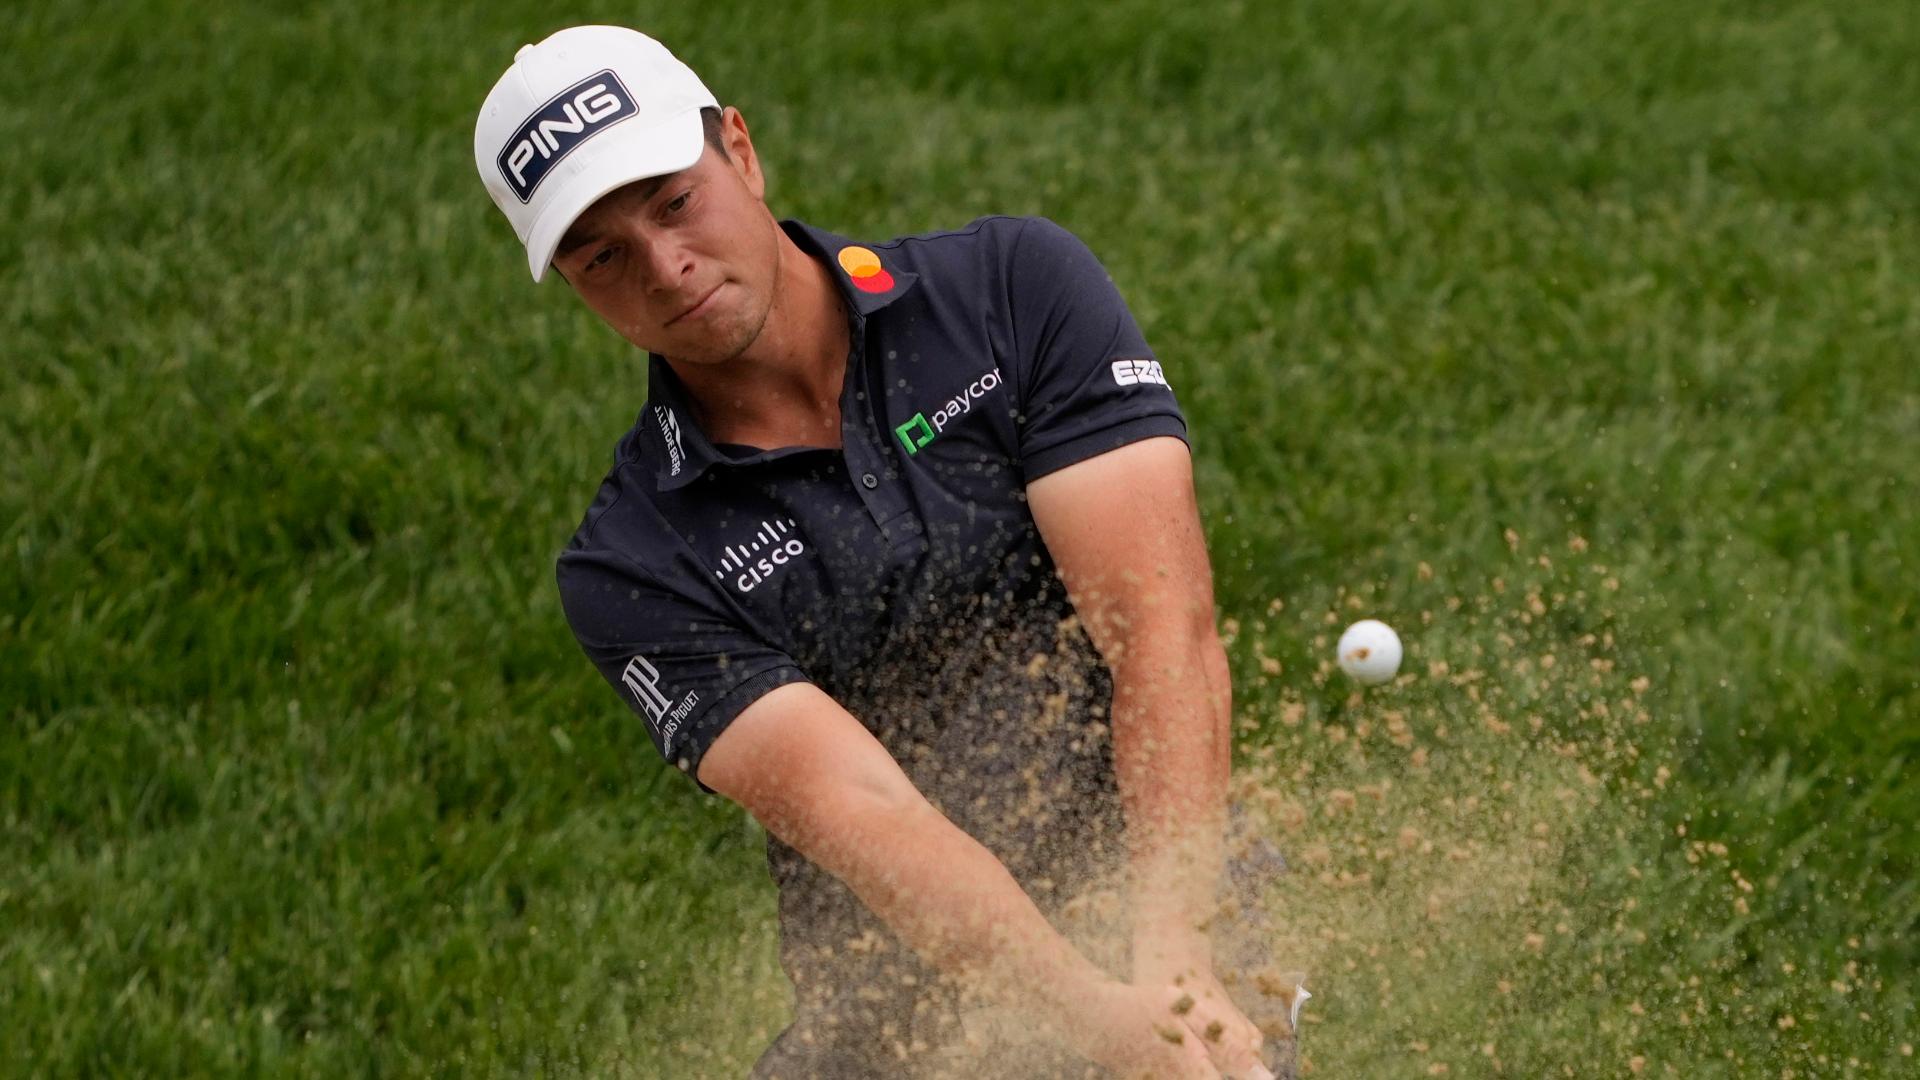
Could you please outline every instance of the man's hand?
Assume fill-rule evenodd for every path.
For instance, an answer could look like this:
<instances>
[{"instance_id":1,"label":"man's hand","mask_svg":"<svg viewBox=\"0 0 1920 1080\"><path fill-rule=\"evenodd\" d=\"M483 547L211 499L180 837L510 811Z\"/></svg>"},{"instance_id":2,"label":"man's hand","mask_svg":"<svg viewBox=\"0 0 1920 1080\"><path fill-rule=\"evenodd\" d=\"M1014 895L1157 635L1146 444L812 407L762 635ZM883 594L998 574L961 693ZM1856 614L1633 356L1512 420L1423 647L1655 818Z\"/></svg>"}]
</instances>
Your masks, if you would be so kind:
<instances>
[{"instance_id":1,"label":"man's hand","mask_svg":"<svg viewBox=\"0 0 1920 1080\"><path fill-rule=\"evenodd\" d=\"M1180 1080L1220 1080L1222 1073L1210 1062L1207 1050L1172 1008L1173 1002L1152 990L1110 982L1078 1013L1074 1024L1063 1033L1071 1047L1121 1080L1176 1078Z\"/></svg>"},{"instance_id":2,"label":"man's hand","mask_svg":"<svg viewBox=\"0 0 1920 1080\"><path fill-rule=\"evenodd\" d=\"M1200 1038L1215 1066L1229 1077L1253 1076L1252 1069L1262 1061L1263 1041L1261 1029L1238 1007L1213 973L1211 951L1204 934L1186 927L1139 927L1135 937L1133 956L1133 981L1136 986L1159 989L1174 1012L1191 1032Z\"/></svg>"},{"instance_id":3,"label":"man's hand","mask_svg":"<svg viewBox=\"0 0 1920 1080\"><path fill-rule=\"evenodd\" d=\"M1161 987L1160 993L1168 1011L1178 1018L1191 1037L1200 1043L1212 1064L1225 1076L1239 1078L1261 1075L1265 1072L1263 1061L1264 1046L1262 1032L1231 1000L1216 978L1209 972L1187 972Z\"/></svg>"}]
</instances>

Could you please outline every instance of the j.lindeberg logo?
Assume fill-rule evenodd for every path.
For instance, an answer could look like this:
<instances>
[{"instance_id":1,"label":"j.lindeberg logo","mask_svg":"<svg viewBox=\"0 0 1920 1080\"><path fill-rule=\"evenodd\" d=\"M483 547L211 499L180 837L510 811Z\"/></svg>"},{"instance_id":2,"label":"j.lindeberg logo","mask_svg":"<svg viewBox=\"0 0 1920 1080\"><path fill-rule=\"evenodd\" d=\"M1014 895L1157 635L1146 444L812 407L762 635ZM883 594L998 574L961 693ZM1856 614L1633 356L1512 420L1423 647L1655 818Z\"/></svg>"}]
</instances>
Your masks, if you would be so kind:
<instances>
[{"instance_id":1,"label":"j.lindeberg logo","mask_svg":"<svg viewBox=\"0 0 1920 1080\"><path fill-rule=\"evenodd\" d=\"M644 656L634 655L621 672L621 680L634 696L637 704L644 712L662 740L663 753L670 754L681 724L699 701L698 691L691 692L676 705L672 705L660 686L660 673Z\"/></svg>"},{"instance_id":2,"label":"j.lindeberg logo","mask_svg":"<svg viewBox=\"0 0 1920 1080\"><path fill-rule=\"evenodd\" d=\"M555 96L523 122L497 155L497 165L503 178L521 203L527 203L538 186L558 162L590 138L638 112L634 100L610 68L587 77Z\"/></svg>"},{"instance_id":3,"label":"j.lindeberg logo","mask_svg":"<svg viewBox=\"0 0 1920 1080\"><path fill-rule=\"evenodd\" d=\"M683 468L685 457L682 445L680 428L675 414L669 409L663 406L654 406L654 412L668 451L671 476L678 476Z\"/></svg>"},{"instance_id":4,"label":"j.lindeberg logo","mask_svg":"<svg viewBox=\"0 0 1920 1080\"><path fill-rule=\"evenodd\" d=\"M741 593L749 592L773 576L781 568L805 552L805 544L793 529L798 526L794 519L763 519L748 545L726 545L716 576L723 579L733 573L732 585Z\"/></svg>"}]
</instances>

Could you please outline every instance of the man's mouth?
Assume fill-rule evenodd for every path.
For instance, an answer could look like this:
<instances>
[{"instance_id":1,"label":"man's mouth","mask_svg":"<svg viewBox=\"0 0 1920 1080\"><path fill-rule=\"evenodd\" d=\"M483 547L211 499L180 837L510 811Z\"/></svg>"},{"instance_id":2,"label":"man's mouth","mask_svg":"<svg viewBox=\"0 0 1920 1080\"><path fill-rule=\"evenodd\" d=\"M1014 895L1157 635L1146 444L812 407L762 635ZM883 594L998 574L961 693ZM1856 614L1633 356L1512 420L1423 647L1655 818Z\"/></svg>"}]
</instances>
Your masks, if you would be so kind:
<instances>
[{"instance_id":1,"label":"man's mouth","mask_svg":"<svg viewBox=\"0 0 1920 1080\"><path fill-rule=\"evenodd\" d=\"M689 307L668 321L666 325L673 325L689 317L701 314L722 285L716 284L711 290Z\"/></svg>"}]
</instances>

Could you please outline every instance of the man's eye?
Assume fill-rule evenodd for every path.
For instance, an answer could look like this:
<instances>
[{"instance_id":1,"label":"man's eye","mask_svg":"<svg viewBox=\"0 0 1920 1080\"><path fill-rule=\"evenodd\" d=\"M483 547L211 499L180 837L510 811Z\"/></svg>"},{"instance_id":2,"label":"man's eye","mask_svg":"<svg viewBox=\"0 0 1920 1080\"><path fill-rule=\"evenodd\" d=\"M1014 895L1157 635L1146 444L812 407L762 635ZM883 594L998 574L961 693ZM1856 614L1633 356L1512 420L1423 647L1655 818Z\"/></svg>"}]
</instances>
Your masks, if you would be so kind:
<instances>
[{"instance_id":1,"label":"man's eye","mask_svg":"<svg viewBox=\"0 0 1920 1080\"><path fill-rule=\"evenodd\" d=\"M689 200L691 196L691 192L684 192L666 204L665 210L669 213L678 213L685 205Z\"/></svg>"},{"instance_id":2,"label":"man's eye","mask_svg":"<svg viewBox=\"0 0 1920 1080\"><path fill-rule=\"evenodd\" d=\"M588 268L593 268L604 264L609 261L613 253L613 249L610 247L601 250L587 265Z\"/></svg>"}]
</instances>

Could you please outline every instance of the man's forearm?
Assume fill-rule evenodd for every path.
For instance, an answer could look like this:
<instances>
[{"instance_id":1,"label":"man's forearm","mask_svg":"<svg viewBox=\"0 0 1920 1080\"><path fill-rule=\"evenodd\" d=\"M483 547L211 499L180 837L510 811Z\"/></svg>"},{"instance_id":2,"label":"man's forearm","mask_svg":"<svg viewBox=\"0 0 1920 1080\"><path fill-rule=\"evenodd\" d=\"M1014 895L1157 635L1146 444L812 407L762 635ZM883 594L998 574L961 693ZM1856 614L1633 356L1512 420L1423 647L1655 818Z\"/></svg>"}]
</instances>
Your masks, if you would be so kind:
<instances>
[{"instance_id":1,"label":"man's forearm","mask_svg":"<svg viewBox=\"0 0 1920 1080\"><path fill-rule=\"evenodd\" d=\"M1176 628L1134 635L1114 658L1114 759L1127 821L1135 919L1135 967L1137 978L1171 978L1182 966L1211 964L1206 935L1200 924L1213 912L1222 864L1230 762L1230 685L1224 653L1209 624L1201 632L1182 634Z\"/></svg>"},{"instance_id":2,"label":"man's forearm","mask_svg":"<svg viewBox=\"0 0 1920 1080\"><path fill-rule=\"evenodd\" d=\"M1196 926L1212 909L1220 871L1230 753L1230 687L1225 658L1215 630L1211 577L1186 445L1174 438L1147 438L1041 477L1028 486L1029 504L1087 632L1114 673L1113 744L1130 848L1136 925L1136 977L1159 973L1141 970L1139 951L1169 941L1192 962L1211 962Z\"/></svg>"},{"instance_id":3,"label":"man's forearm","mask_svg":"<svg viewBox=\"0 0 1920 1080\"><path fill-rule=\"evenodd\" d=\"M993 853L922 800L911 806L849 807L842 817L845 824L822 850L802 852L844 881L866 905L929 962L947 974L974 979L982 991L1038 1009L1063 1030L1071 1028L1076 1017L1095 1007L1114 982L1061 938Z\"/></svg>"},{"instance_id":4,"label":"man's forearm","mask_svg":"<svg viewBox=\"0 0 1920 1080\"><path fill-rule=\"evenodd\" d=\"M1088 1021L1113 1014L1131 988L1106 976L1058 935L995 856L948 820L918 791L881 744L853 716L811 684L792 684L769 692L740 714L709 750L699 769L701 780L748 809L769 831L851 888L861 901L929 962L944 972L975 978L982 989L1018 1000L1055 1025L1074 1047L1093 1057L1100 1037Z\"/></svg>"}]
</instances>

